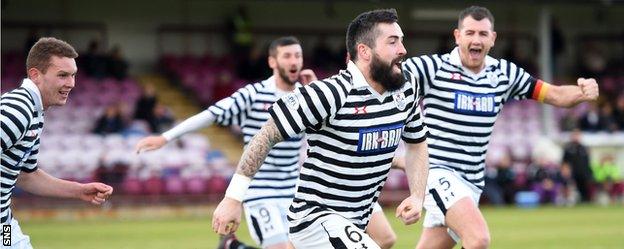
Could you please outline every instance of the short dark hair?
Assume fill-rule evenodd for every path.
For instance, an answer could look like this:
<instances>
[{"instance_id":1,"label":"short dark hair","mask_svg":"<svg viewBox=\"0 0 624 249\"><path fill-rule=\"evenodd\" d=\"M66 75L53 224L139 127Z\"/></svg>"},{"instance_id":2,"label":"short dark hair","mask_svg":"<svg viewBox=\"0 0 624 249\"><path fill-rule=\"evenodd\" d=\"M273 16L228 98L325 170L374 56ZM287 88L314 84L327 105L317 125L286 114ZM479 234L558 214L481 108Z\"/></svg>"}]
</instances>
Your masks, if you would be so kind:
<instances>
[{"instance_id":1,"label":"short dark hair","mask_svg":"<svg viewBox=\"0 0 624 249\"><path fill-rule=\"evenodd\" d=\"M270 44L269 49L269 54L272 58L273 57L277 56L277 48L279 47L297 44L300 44L300 42L296 37L292 36L287 36L285 37L281 37L272 41Z\"/></svg>"},{"instance_id":2,"label":"short dark hair","mask_svg":"<svg viewBox=\"0 0 624 249\"><path fill-rule=\"evenodd\" d=\"M375 46L375 38L379 35L376 29L376 25L379 23L386 23L390 24L398 22L398 15L395 9L379 9L377 10L365 12L359 15L353 20L351 22L348 27L346 37L346 45L347 51L353 61L357 60L357 44L362 43L372 48Z\"/></svg>"},{"instance_id":3,"label":"short dark hair","mask_svg":"<svg viewBox=\"0 0 624 249\"><path fill-rule=\"evenodd\" d=\"M26 61L26 69L27 71L32 68L35 68L44 73L46 72L50 65L50 60L52 56L72 58L73 59L77 58L78 54L72 46L66 42L52 37L43 37L38 40L32 47L29 52Z\"/></svg>"},{"instance_id":4,"label":"short dark hair","mask_svg":"<svg viewBox=\"0 0 624 249\"><path fill-rule=\"evenodd\" d=\"M494 18L492 14L487 8L479 6L471 6L461 11L459 15L458 24L457 28L459 29L461 26L463 21L466 17L470 16L477 21L479 21L485 18L486 18L490 21L492 25L492 30L494 27Z\"/></svg>"}]
</instances>

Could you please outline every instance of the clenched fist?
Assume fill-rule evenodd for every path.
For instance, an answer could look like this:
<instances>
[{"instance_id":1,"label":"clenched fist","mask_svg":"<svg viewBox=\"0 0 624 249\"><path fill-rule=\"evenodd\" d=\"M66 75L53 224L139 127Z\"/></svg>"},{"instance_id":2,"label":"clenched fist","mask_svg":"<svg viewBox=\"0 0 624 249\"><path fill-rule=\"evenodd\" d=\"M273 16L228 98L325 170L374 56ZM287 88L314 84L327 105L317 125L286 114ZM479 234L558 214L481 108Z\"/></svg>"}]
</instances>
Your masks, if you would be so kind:
<instances>
[{"instance_id":1,"label":"clenched fist","mask_svg":"<svg viewBox=\"0 0 624 249\"><path fill-rule=\"evenodd\" d=\"M401 220L405 225L409 225L417 222L421 217L422 212L423 200L410 195L410 196L403 200L396 210L395 216Z\"/></svg>"},{"instance_id":2,"label":"clenched fist","mask_svg":"<svg viewBox=\"0 0 624 249\"><path fill-rule=\"evenodd\" d=\"M235 232L239 226L241 219L242 207L241 202L234 199L228 197L224 197L224 198L218 205L214 212L212 221L212 225L213 231L221 235L227 235Z\"/></svg>"},{"instance_id":3,"label":"clenched fist","mask_svg":"<svg viewBox=\"0 0 624 249\"><path fill-rule=\"evenodd\" d=\"M591 78L587 79L583 78L578 78L577 83L581 90L582 94L582 100L585 101L592 101L597 99L599 95L599 90L598 85L595 79Z\"/></svg>"}]
</instances>

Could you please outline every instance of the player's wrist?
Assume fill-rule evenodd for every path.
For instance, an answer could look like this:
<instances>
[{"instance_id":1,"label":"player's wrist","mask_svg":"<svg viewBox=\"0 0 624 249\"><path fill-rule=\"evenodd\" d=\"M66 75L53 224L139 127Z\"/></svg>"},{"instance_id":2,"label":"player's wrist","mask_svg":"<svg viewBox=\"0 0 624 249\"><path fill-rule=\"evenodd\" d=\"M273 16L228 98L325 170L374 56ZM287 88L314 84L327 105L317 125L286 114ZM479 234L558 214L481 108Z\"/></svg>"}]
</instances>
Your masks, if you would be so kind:
<instances>
[{"instance_id":1,"label":"player's wrist","mask_svg":"<svg viewBox=\"0 0 624 249\"><path fill-rule=\"evenodd\" d=\"M225 196L226 197L242 202L244 198L246 192L252 180L252 179L246 176L237 173L235 174L234 174L226 191Z\"/></svg>"},{"instance_id":2,"label":"player's wrist","mask_svg":"<svg viewBox=\"0 0 624 249\"><path fill-rule=\"evenodd\" d=\"M422 194L412 193L411 196L412 201L415 203L420 204L424 203L424 196Z\"/></svg>"},{"instance_id":3,"label":"player's wrist","mask_svg":"<svg viewBox=\"0 0 624 249\"><path fill-rule=\"evenodd\" d=\"M161 137L166 141L164 142L168 142L174 139L175 139L176 135L169 131L167 131L163 133L159 136Z\"/></svg>"}]
</instances>

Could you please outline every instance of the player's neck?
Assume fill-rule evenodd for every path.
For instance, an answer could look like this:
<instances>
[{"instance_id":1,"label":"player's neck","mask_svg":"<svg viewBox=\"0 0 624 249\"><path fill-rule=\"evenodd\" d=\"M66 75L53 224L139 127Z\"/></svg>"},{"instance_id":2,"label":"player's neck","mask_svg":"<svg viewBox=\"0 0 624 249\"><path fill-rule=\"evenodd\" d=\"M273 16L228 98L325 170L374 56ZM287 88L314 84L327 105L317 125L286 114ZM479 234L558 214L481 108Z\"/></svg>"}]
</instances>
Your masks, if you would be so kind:
<instances>
[{"instance_id":1,"label":"player's neck","mask_svg":"<svg viewBox=\"0 0 624 249\"><path fill-rule=\"evenodd\" d=\"M467 64L463 63L462 62L463 67L469 70L470 71L475 74L479 74L485 67L485 63L482 63L481 65L474 67L470 67L465 65Z\"/></svg>"},{"instance_id":2,"label":"player's neck","mask_svg":"<svg viewBox=\"0 0 624 249\"><path fill-rule=\"evenodd\" d=\"M274 75L274 77L276 84L277 89L288 92L293 91L294 91L295 88L295 84L290 84L285 81L278 75Z\"/></svg>"},{"instance_id":3,"label":"player's neck","mask_svg":"<svg viewBox=\"0 0 624 249\"><path fill-rule=\"evenodd\" d=\"M468 70L475 74L479 74L485 67L485 60L484 58L482 62L480 65L476 66L469 66L468 60L469 60L468 56L463 54L461 50L459 52L460 56L460 60L463 67Z\"/></svg>"},{"instance_id":4,"label":"player's neck","mask_svg":"<svg viewBox=\"0 0 624 249\"><path fill-rule=\"evenodd\" d=\"M358 68L363 75L366 81L372 89L373 88L377 93L381 94L380 95L385 93L386 89L378 82L374 80L373 79L370 70L370 65L365 65L361 63L359 61L355 63Z\"/></svg>"}]
</instances>

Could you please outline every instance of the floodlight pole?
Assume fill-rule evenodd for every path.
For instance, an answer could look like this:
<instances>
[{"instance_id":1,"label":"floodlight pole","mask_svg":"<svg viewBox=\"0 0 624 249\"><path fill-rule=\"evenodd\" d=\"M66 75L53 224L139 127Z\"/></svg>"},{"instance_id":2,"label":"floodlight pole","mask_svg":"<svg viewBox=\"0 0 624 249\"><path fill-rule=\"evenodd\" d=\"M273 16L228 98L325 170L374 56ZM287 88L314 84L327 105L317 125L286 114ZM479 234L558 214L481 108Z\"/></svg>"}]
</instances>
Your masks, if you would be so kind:
<instances>
[{"instance_id":1,"label":"floodlight pole","mask_svg":"<svg viewBox=\"0 0 624 249\"><path fill-rule=\"evenodd\" d=\"M546 5L543 5L540 12L539 27L539 35L540 53L539 57L540 65L540 78L546 82L553 83L553 63L551 41L552 41L551 32L552 27L551 23L552 21L550 8ZM543 105L542 112L542 129L547 136L554 136L555 132L553 122L555 122L553 118L554 116L554 110L552 106L548 105Z\"/></svg>"}]
</instances>

